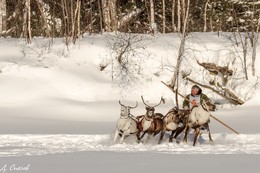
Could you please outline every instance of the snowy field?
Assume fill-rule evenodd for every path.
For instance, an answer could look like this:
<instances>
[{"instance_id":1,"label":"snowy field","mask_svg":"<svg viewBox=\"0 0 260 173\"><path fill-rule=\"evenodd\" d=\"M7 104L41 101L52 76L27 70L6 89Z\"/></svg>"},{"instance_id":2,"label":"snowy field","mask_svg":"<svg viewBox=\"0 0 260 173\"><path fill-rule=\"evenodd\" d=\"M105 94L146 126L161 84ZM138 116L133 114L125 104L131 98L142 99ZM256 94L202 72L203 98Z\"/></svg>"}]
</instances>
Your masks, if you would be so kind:
<instances>
[{"instance_id":1,"label":"snowy field","mask_svg":"<svg viewBox=\"0 0 260 173\"><path fill-rule=\"evenodd\" d=\"M259 172L260 150L260 89L256 85L258 78L250 76L249 82L232 83L236 93L246 102L243 106L231 107L230 105L218 106L218 111L211 113L238 131L239 136L212 119L210 125L214 143L209 143L206 131L202 134L196 147L192 147L192 134L189 135L189 140L187 144L182 143L182 134L177 139L178 143L168 143L168 132L165 136L163 143L158 145L158 136L147 142L137 144L134 137L127 138L123 144L113 143L116 121L119 116L120 107L118 100L129 105L134 105L136 100L139 106L131 112L135 115L142 115L145 110L140 98L141 94L152 104L157 103L162 95L166 99L166 104L159 106L156 111L166 114L169 109L175 106L173 93L159 81L169 82L172 76L172 66L176 65L174 58L178 49L179 37L173 33L154 37L146 35L141 43L146 46L141 58L140 75L129 76L134 83L124 84L118 76L112 84L111 77L111 51L108 46L109 34L93 36L85 36L76 46L70 46L68 51L60 39L56 39L53 45L48 40L40 38L35 39L32 45L26 45L23 40L0 38L0 156L0 172L14 172L13 168L17 167L24 170L15 170L19 172L51 172L55 173L60 172L161 172L222 172L226 173L235 172ZM196 60L203 62L213 62L219 65L228 65L236 71L237 77L241 78L240 71L242 71L240 61L234 61L236 54L234 48L225 38L217 37L216 33L210 33L204 34L194 33L188 41L188 49L192 57L184 62L186 70L193 69L192 76L202 82L207 79L206 72L196 67ZM181 93L188 94L192 84L181 83ZM260 76L260 50L258 46L257 53L257 75ZM208 90L203 90L212 100L220 100ZM106 70L100 71L99 66L104 63L108 65ZM205 74L202 78L199 73Z\"/></svg>"}]
</instances>

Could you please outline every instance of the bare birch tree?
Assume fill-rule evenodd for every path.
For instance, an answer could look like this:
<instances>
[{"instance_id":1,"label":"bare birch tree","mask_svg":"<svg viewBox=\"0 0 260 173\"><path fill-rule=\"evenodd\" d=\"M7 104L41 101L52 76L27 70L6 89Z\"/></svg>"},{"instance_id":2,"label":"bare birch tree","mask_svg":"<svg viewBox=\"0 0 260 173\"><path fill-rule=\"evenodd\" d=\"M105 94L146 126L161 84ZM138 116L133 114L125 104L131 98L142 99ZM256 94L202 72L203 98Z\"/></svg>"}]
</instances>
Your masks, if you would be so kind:
<instances>
[{"instance_id":1,"label":"bare birch tree","mask_svg":"<svg viewBox=\"0 0 260 173\"><path fill-rule=\"evenodd\" d=\"M80 17L81 13L80 15L81 5L81 0L77 1L78 3L77 2L78 13L77 20L78 18L77 23L78 33L77 34L78 40L80 37L81 32L80 23Z\"/></svg>"},{"instance_id":2,"label":"bare birch tree","mask_svg":"<svg viewBox=\"0 0 260 173\"><path fill-rule=\"evenodd\" d=\"M255 66L256 56L256 52L259 36L260 21L260 17L259 17L256 30L256 35L254 41L253 47L252 58L252 75L255 76L256 74Z\"/></svg>"},{"instance_id":3,"label":"bare birch tree","mask_svg":"<svg viewBox=\"0 0 260 173\"><path fill-rule=\"evenodd\" d=\"M27 42L30 44L32 41L31 25L31 0L26 0L26 6L28 14L27 16L28 18L27 17L28 22L27 26L28 30L27 28L28 33Z\"/></svg>"},{"instance_id":4,"label":"bare birch tree","mask_svg":"<svg viewBox=\"0 0 260 173\"><path fill-rule=\"evenodd\" d=\"M70 15L71 25L71 29L70 33L72 34L70 34L73 40L74 43L75 26L75 17L76 15L74 13L74 0L70 0ZM77 10L76 8L75 12L76 14L76 10Z\"/></svg>"},{"instance_id":5,"label":"bare birch tree","mask_svg":"<svg viewBox=\"0 0 260 173\"><path fill-rule=\"evenodd\" d=\"M31 15L30 0L26 0L24 5L25 5L24 11L23 14L23 30L22 35L25 39L26 37L27 43L29 43L30 44L32 39L31 30Z\"/></svg>"},{"instance_id":6,"label":"bare birch tree","mask_svg":"<svg viewBox=\"0 0 260 173\"><path fill-rule=\"evenodd\" d=\"M180 5L181 1L180 3L181 0L177 0L177 30L175 31L180 32L181 26L181 3Z\"/></svg>"},{"instance_id":7,"label":"bare birch tree","mask_svg":"<svg viewBox=\"0 0 260 173\"><path fill-rule=\"evenodd\" d=\"M151 18L150 21L152 33L158 32L157 31L157 26L155 22L155 17L154 4L154 0L150 0L150 14Z\"/></svg>"},{"instance_id":8,"label":"bare birch tree","mask_svg":"<svg viewBox=\"0 0 260 173\"><path fill-rule=\"evenodd\" d=\"M79 39L80 35L80 12L81 4L81 0L77 0L76 5L76 7L75 12L73 16L72 27L73 27L72 34L72 40L73 44L75 44L78 37Z\"/></svg>"},{"instance_id":9,"label":"bare birch tree","mask_svg":"<svg viewBox=\"0 0 260 173\"><path fill-rule=\"evenodd\" d=\"M102 33L103 30L102 17L101 4L100 0L98 0L98 6L99 18L99 22L100 32Z\"/></svg>"},{"instance_id":10,"label":"bare birch tree","mask_svg":"<svg viewBox=\"0 0 260 173\"><path fill-rule=\"evenodd\" d=\"M187 27L189 12L190 0L188 0L186 5L187 6L182 9L186 9L184 13L183 14L184 24L182 32L181 37L180 47L179 47L177 60L174 73L173 76L170 86L173 88L177 87L176 86L176 81L178 84L178 81L176 80L178 80L180 68L182 59L183 59L183 55L185 50L185 44L187 33L186 27ZM177 101L177 98L176 99Z\"/></svg>"},{"instance_id":11,"label":"bare birch tree","mask_svg":"<svg viewBox=\"0 0 260 173\"><path fill-rule=\"evenodd\" d=\"M204 27L203 31L206 32L207 32L207 9L209 2L209 0L207 0L204 8Z\"/></svg>"},{"instance_id":12,"label":"bare birch tree","mask_svg":"<svg viewBox=\"0 0 260 173\"><path fill-rule=\"evenodd\" d=\"M108 0L102 0L102 5L103 19L105 31L109 32L111 31L110 24L110 20L109 9Z\"/></svg>"},{"instance_id":13,"label":"bare birch tree","mask_svg":"<svg viewBox=\"0 0 260 173\"><path fill-rule=\"evenodd\" d=\"M174 17L175 19L175 0L172 0L172 8L171 9L172 13L171 17L172 15L172 21L171 19L172 25L172 31L175 32L176 28L175 21Z\"/></svg>"},{"instance_id":14,"label":"bare birch tree","mask_svg":"<svg viewBox=\"0 0 260 173\"><path fill-rule=\"evenodd\" d=\"M62 27L63 31L63 36L65 36L65 43L68 47L69 41L68 37L69 37L68 33L69 33L68 23L68 19L67 10L66 11L67 7L66 0L61 0L62 9L63 19L63 29Z\"/></svg>"},{"instance_id":15,"label":"bare birch tree","mask_svg":"<svg viewBox=\"0 0 260 173\"><path fill-rule=\"evenodd\" d=\"M111 25L112 31L117 31L118 25L117 12L117 8L116 4L117 0L109 0L110 6L110 11L111 21Z\"/></svg>"},{"instance_id":16,"label":"bare birch tree","mask_svg":"<svg viewBox=\"0 0 260 173\"><path fill-rule=\"evenodd\" d=\"M7 21L6 12L6 0L0 0L0 37L1 35L5 35L5 34L7 30L7 23L6 19Z\"/></svg>"},{"instance_id":17,"label":"bare birch tree","mask_svg":"<svg viewBox=\"0 0 260 173\"><path fill-rule=\"evenodd\" d=\"M165 0L162 0L162 33L165 33L166 23L166 17L165 14L166 16L165 11Z\"/></svg>"},{"instance_id":18,"label":"bare birch tree","mask_svg":"<svg viewBox=\"0 0 260 173\"><path fill-rule=\"evenodd\" d=\"M190 4L190 0L188 0L187 3L187 5L184 5L183 16L184 16L183 19L184 17L183 28L183 36L186 36L186 32L188 31L186 31L188 24L189 12Z\"/></svg>"},{"instance_id":19,"label":"bare birch tree","mask_svg":"<svg viewBox=\"0 0 260 173\"><path fill-rule=\"evenodd\" d=\"M2 0L0 0L0 37L2 34Z\"/></svg>"}]
</instances>

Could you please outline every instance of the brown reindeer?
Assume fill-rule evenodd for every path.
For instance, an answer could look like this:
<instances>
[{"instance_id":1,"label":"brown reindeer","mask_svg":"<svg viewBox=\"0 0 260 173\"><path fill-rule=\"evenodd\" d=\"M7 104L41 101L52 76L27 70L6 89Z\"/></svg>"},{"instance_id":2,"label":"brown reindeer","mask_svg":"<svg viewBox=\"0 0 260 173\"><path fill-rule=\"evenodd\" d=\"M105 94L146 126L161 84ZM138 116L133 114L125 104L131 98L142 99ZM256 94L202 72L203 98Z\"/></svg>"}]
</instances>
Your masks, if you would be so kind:
<instances>
[{"instance_id":1,"label":"brown reindeer","mask_svg":"<svg viewBox=\"0 0 260 173\"><path fill-rule=\"evenodd\" d=\"M146 133L148 133L148 137L147 140L149 139L151 135L155 136L159 133L161 132L163 125L163 115L160 113L154 113L155 111L155 107L159 106L162 102L163 100L161 97L160 103L154 106L150 106L144 102L143 96L141 96L143 102L146 106L146 111L145 115L139 116L138 119L138 134L137 132L138 143L143 138ZM140 138L141 131L143 133Z\"/></svg>"},{"instance_id":2,"label":"brown reindeer","mask_svg":"<svg viewBox=\"0 0 260 173\"><path fill-rule=\"evenodd\" d=\"M176 107L170 109L166 115L164 116L163 121L163 127L161 133L160 138L158 143L160 144L162 142L164 135L166 131L171 131L171 136L170 134L169 142L173 142L173 137L176 141L177 136L185 129L187 119L187 115L191 112L188 110L181 110Z\"/></svg>"}]
</instances>

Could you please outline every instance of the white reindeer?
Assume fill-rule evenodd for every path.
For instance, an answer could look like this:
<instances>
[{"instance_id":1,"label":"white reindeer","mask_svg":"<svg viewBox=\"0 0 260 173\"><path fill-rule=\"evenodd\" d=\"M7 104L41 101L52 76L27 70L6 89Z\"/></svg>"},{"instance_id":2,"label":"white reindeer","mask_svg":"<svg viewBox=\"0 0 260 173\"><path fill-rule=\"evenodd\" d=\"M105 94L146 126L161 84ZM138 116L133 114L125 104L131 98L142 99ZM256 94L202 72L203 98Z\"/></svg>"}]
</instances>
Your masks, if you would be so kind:
<instances>
[{"instance_id":1,"label":"white reindeer","mask_svg":"<svg viewBox=\"0 0 260 173\"><path fill-rule=\"evenodd\" d=\"M210 118L210 112L208 111L215 111L216 106L209 101L206 101L204 99L201 105L197 107L193 107L191 112L188 117L188 121L186 124L185 133L183 141L186 142L187 142L187 135L189 132L191 127L192 128L196 131L195 132L193 143L193 146L195 146L199 134L201 134L201 131L200 131L202 127L208 130L209 138L210 141L213 141L211 137L210 131L208 123Z\"/></svg>"},{"instance_id":2,"label":"white reindeer","mask_svg":"<svg viewBox=\"0 0 260 173\"><path fill-rule=\"evenodd\" d=\"M119 100L119 104L121 105L121 110L120 117L117 121L116 126L116 130L114 138L114 142L115 142L119 134L120 137L121 135L120 143L123 143L125 137L130 135L133 134L137 134L138 131L137 126L137 121L135 117L130 114L130 109L136 108L138 105L137 101L135 107L132 107L123 105Z\"/></svg>"}]
</instances>

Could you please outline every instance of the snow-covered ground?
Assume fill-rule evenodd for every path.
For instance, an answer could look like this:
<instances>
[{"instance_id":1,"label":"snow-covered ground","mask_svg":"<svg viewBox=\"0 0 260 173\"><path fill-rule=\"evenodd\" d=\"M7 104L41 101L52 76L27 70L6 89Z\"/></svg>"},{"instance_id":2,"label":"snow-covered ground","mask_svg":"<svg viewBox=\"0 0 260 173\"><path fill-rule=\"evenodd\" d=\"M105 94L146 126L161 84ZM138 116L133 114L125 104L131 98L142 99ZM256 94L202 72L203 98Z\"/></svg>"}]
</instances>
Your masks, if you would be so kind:
<instances>
[{"instance_id":1,"label":"snow-covered ground","mask_svg":"<svg viewBox=\"0 0 260 173\"><path fill-rule=\"evenodd\" d=\"M166 100L166 104L160 106L155 110L164 114L172 107L175 106L173 93L159 81L169 82L171 78L179 43L179 37L175 34L158 35L157 37L142 35L142 40L136 46L137 57L141 57L139 67L129 66L133 73L129 76L122 76L131 81L124 81L118 70L116 63L111 61L112 52L108 43L112 40L116 40L114 35L105 34L101 36L97 35L85 36L76 46L69 46L69 50L64 46L61 39L55 39L52 45L48 39L36 38L31 45L27 45L21 40L0 38L0 139L0 173L5 164L8 169L14 164L22 166L30 165L29 172L143 172L172 172L176 171L189 172L196 170L196 172L260 172L258 167L260 150L260 89L255 86L259 78L250 76L248 81L237 80L227 84L246 102L243 106L231 107L230 105L218 106L218 110L212 114L241 133L236 135L216 121L212 119L210 125L214 142L209 144L206 132L201 136L197 147L192 147L191 143L192 133L187 144L167 143L169 134L165 135L162 145L157 145L158 136L147 143L136 144L134 137L127 138L124 144L112 143L116 121L119 116L119 99L125 104L134 105L136 100L140 105L131 112L135 115L143 114L145 110L140 98L141 94L151 104L158 102L162 95ZM208 78L206 71L196 65L196 61L205 62L213 62L219 65L229 65L234 71L237 79L243 77L241 66L241 58L234 58L238 55L226 37L218 37L216 33L193 33L188 40L186 57L183 62L186 71L192 70L191 76L201 82L205 82ZM180 83L181 93L188 94L192 83ZM257 48L257 75L260 76L260 49ZM213 100L221 99L205 88L204 92ZM99 70L101 64L108 64L104 71ZM114 82L111 81L112 71L114 75ZM182 141L182 136L178 136L178 141ZM146 47L140 51L137 47Z\"/></svg>"}]
</instances>

